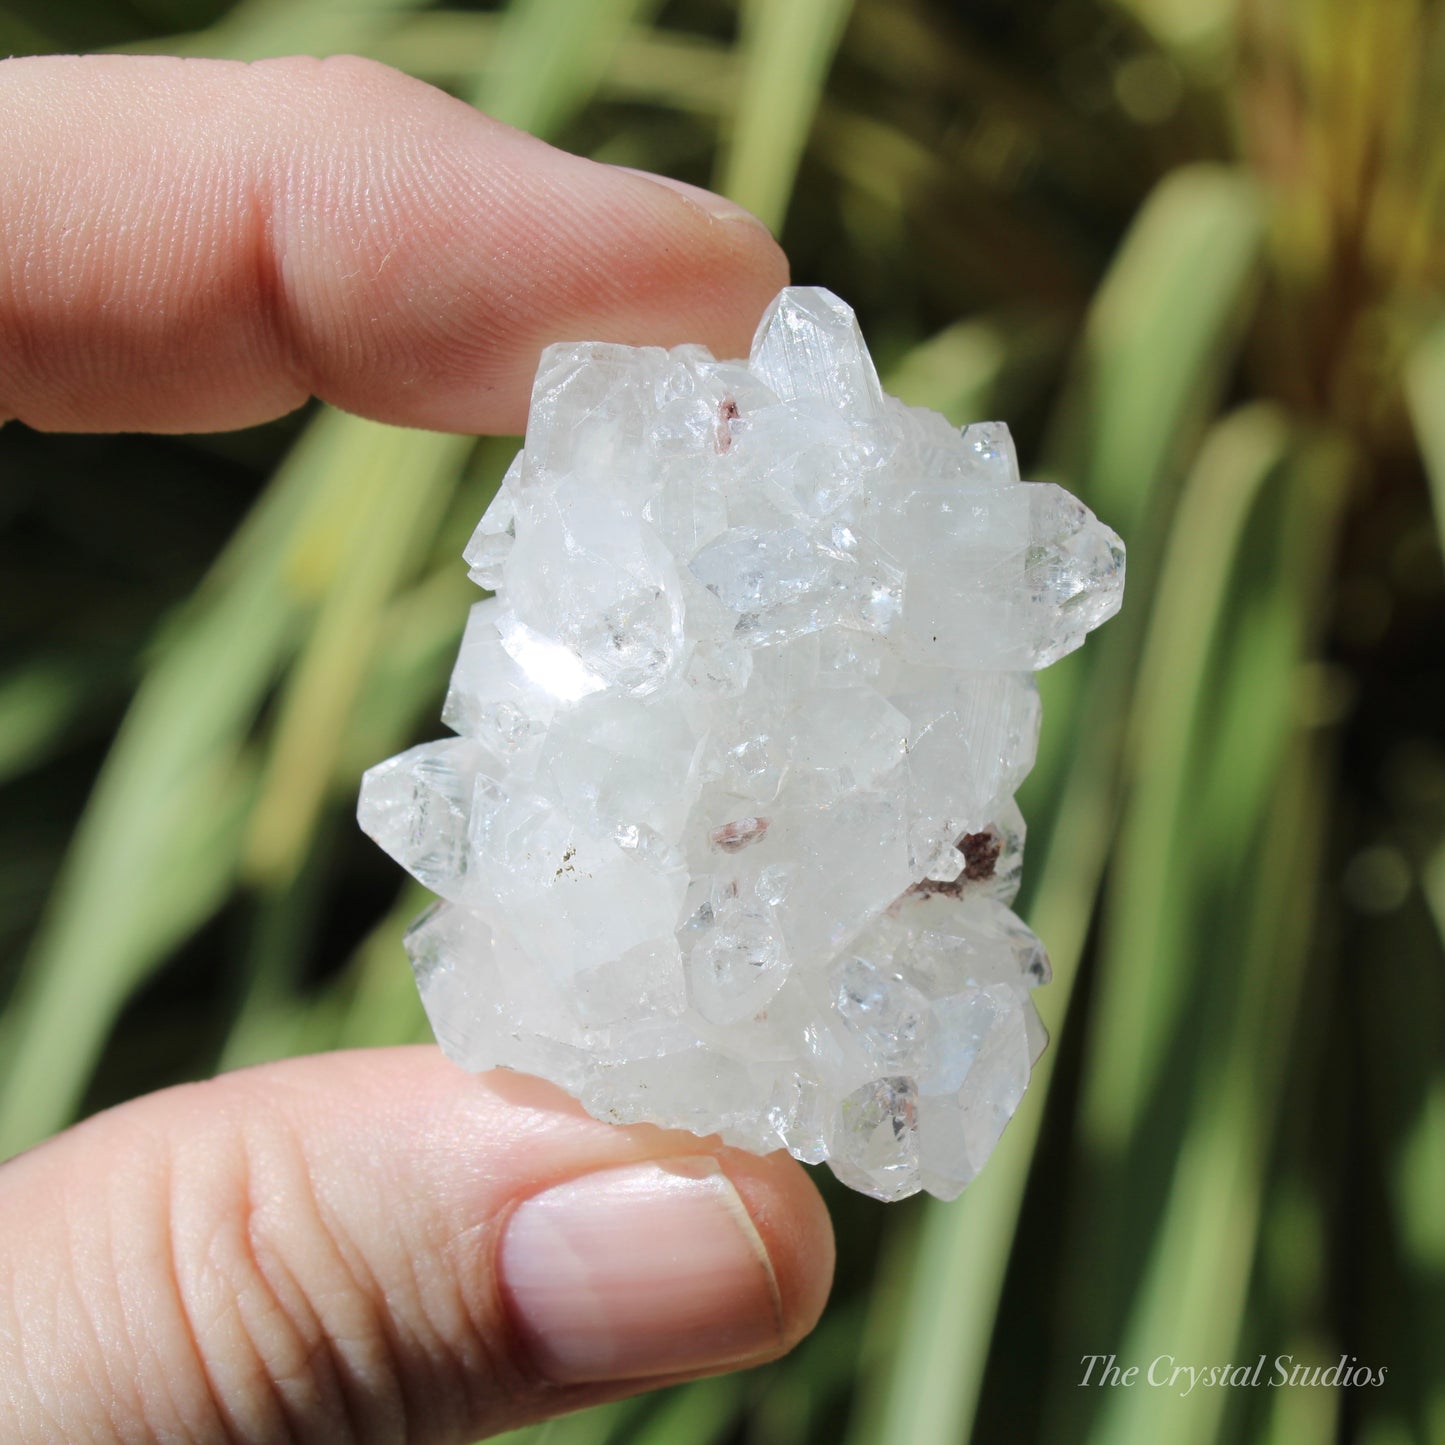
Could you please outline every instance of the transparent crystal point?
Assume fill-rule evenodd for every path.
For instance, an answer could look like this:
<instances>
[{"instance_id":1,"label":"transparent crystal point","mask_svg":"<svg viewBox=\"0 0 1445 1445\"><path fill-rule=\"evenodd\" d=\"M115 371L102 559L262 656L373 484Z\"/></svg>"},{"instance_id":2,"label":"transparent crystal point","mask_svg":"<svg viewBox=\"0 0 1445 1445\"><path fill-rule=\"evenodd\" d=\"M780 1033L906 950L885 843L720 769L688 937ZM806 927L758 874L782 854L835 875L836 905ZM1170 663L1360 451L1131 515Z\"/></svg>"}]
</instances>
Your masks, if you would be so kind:
<instances>
[{"instance_id":1,"label":"transparent crystal point","mask_svg":"<svg viewBox=\"0 0 1445 1445\"><path fill-rule=\"evenodd\" d=\"M1020 476L1016 450L1009 429L1005 423L996 420L971 424L963 428L962 439L966 460L981 478L1005 483L1019 480Z\"/></svg>"},{"instance_id":2,"label":"transparent crystal point","mask_svg":"<svg viewBox=\"0 0 1445 1445\"><path fill-rule=\"evenodd\" d=\"M474 739L508 760L516 771L530 772L548 727L557 711L558 700L554 693L537 684L508 652L498 627L504 616L500 602L494 597L473 605L443 705L442 720L460 735Z\"/></svg>"},{"instance_id":3,"label":"transparent crystal point","mask_svg":"<svg viewBox=\"0 0 1445 1445\"><path fill-rule=\"evenodd\" d=\"M913 1063L928 1022L930 1007L928 1000L900 974L889 972L866 958L855 954L840 960L831 973L836 1013L880 1064L902 1067Z\"/></svg>"},{"instance_id":4,"label":"transparent crystal point","mask_svg":"<svg viewBox=\"0 0 1445 1445\"><path fill-rule=\"evenodd\" d=\"M481 887L470 835L477 783L482 769L497 766L492 754L471 740L456 738L421 745L369 770L363 779L357 819L363 831L423 884L447 898L466 899Z\"/></svg>"},{"instance_id":5,"label":"transparent crystal point","mask_svg":"<svg viewBox=\"0 0 1445 1445\"><path fill-rule=\"evenodd\" d=\"M852 309L830 292L816 287L795 287L784 290L765 312L754 337L749 367L785 402L809 398L827 403L849 421L869 421L881 413L884 404L882 389Z\"/></svg>"},{"instance_id":6,"label":"transparent crystal point","mask_svg":"<svg viewBox=\"0 0 1445 1445\"><path fill-rule=\"evenodd\" d=\"M788 969L788 957L770 910L754 901L730 900L718 909L707 925L690 933L686 970L689 997L696 1011L710 1023L726 1025L754 1016L782 986Z\"/></svg>"},{"instance_id":7,"label":"transparent crystal point","mask_svg":"<svg viewBox=\"0 0 1445 1445\"><path fill-rule=\"evenodd\" d=\"M504 566L515 542L516 507L515 490L521 479L523 455L520 451L499 485L497 492L478 523L463 553L469 568L468 577L479 586L494 591L500 584Z\"/></svg>"},{"instance_id":8,"label":"transparent crystal point","mask_svg":"<svg viewBox=\"0 0 1445 1445\"><path fill-rule=\"evenodd\" d=\"M1031 484L1035 489L1030 496L1030 552L1024 573L1031 593L1038 603L1055 611L1057 620L1046 625L1041 610L1035 618L1034 668L1044 668L1081 644L1088 633L1116 614L1122 602L1126 553L1121 539L1077 499L1053 484Z\"/></svg>"},{"instance_id":9,"label":"transparent crystal point","mask_svg":"<svg viewBox=\"0 0 1445 1445\"><path fill-rule=\"evenodd\" d=\"M919 1117L917 1088L909 1078L896 1076L880 1078L857 1089L839 1102L828 1161L836 1174L848 1185L882 1200L891 1202L919 1191Z\"/></svg>"},{"instance_id":10,"label":"transparent crystal point","mask_svg":"<svg viewBox=\"0 0 1445 1445\"><path fill-rule=\"evenodd\" d=\"M910 582L903 610L903 632L908 656L922 663L959 668L1032 671L1048 665L1081 644L1087 632L1112 616L1121 603L1124 574L1124 545L1082 503L1051 483L1021 483L964 487L938 482L912 489L876 523L882 543L892 555L911 558Z\"/></svg>"},{"instance_id":11,"label":"transparent crystal point","mask_svg":"<svg viewBox=\"0 0 1445 1445\"><path fill-rule=\"evenodd\" d=\"M921 1095L918 1114L920 1184L941 1198L955 1198L983 1166L1020 1103L1028 1083L1032 1061L1024 1010L1033 1008L1025 999L1017 1008L996 1008L968 1039L971 1058L959 1089Z\"/></svg>"}]
</instances>

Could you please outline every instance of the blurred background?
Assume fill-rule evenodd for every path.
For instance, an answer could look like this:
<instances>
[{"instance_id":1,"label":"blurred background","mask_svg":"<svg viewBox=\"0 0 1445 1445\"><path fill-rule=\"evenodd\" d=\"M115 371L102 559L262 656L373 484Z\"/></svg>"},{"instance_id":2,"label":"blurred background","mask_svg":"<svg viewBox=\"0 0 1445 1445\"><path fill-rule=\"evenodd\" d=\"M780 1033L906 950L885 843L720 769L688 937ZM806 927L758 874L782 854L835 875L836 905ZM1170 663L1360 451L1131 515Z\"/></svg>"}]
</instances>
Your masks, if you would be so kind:
<instances>
[{"instance_id":1,"label":"blurred background","mask_svg":"<svg viewBox=\"0 0 1445 1445\"><path fill-rule=\"evenodd\" d=\"M1052 951L1056 981L1036 997L1055 1041L993 1161L959 1203L881 1206L821 1179L840 1237L839 1283L819 1332L779 1364L607 1407L507 1438L555 1445L1164 1441L1445 1441L1445 306L1445 4L1416 0L524 0L501 6L407 0L0 0L0 54L110 48L233 57L354 51L391 63L575 151L716 186L759 213L783 239L799 282L827 285L855 304L890 389L962 422L1001 415L1014 425L1027 476L1062 480L1127 539L1130 587L1122 615L1044 677L1044 749L1021 801L1031 826L1022 911ZM399 939L423 899L353 825L361 769L440 730L439 703L472 590L458 555L516 443L403 433L315 408L268 427L213 438L45 437L11 424L0 436L0 1158L90 1111L155 1086L293 1052L427 1037ZM1085 1389L1082 1360L1214 1364L1273 1358L1389 1369L1381 1389Z\"/></svg>"}]
</instances>

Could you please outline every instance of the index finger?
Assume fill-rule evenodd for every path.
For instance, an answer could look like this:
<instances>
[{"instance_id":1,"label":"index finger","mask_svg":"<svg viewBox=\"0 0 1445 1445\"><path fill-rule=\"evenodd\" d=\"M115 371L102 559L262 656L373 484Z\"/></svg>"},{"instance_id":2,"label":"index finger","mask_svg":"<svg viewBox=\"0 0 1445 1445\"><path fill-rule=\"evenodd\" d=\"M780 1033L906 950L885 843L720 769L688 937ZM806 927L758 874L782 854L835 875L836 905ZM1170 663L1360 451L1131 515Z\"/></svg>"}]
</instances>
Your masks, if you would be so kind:
<instances>
[{"instance_id":1,"label":"index finger","mask_svg":"<svg viewBox=\"0 0 1445 1445\"><path fill-rule=\"evenodd\" d=\"M49 58L0 61L0 414L44 429L194 431L239 427L283 414L314 394L345 409L396 424L465 431L520 431L538 353L549 341L590 339L642 344L705 343L721 356L743 354L760 311L788 277L782 253L760 223L720 198L573 157L501 124L428 86L363 59L232 62L129 57Z\"/></svg>"}]
</instances>

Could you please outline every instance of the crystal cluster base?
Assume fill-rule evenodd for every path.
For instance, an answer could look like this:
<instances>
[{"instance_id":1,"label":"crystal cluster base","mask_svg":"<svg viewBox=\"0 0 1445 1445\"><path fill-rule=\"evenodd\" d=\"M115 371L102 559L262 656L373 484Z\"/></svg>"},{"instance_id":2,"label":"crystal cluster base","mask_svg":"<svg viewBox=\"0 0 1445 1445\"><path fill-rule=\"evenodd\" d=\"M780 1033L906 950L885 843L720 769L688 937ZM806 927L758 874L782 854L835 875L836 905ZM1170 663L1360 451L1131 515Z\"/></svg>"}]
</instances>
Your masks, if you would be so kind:
<instances>
[{"instance_id":1,"label":"crystal cluster base","mask_svg":"<svg viewBox=\"0 0 1445 1445\"><path fill-rule=\"evenodd\" d=\"M1044 949L1012 910L1025 829L1012 796L1033 762L1040 713L1032 673L1073 649L1121 603L1125 559L1119 538L1058 486L1020 482L1007 428L995 422L958 429L883 393L851 310L825 290L784 290L763 318L748 362L719 362L701 347L553 346L543 355L524 445L465 552L473 580L496 594L473 606L442 717L458 736L413 748L365 775L361 827L442 900L415 923L406 943L440 1045L470 1070L504 1065L555 1080L601 1119L682 1127L761 1152L782 1148L878 1198L959 1194L981 1167L1018 1104L1045 1039L1029 991L1050 975Z\"/></svg>"}]
</instances>

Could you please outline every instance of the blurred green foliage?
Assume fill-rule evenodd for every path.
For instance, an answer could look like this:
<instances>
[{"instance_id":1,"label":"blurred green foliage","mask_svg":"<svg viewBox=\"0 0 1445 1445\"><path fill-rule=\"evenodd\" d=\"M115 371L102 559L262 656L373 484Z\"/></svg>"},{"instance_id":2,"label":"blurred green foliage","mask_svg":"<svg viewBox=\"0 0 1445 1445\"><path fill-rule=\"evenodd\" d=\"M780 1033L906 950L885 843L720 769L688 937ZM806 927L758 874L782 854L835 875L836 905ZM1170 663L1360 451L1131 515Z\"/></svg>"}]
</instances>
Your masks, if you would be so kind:
<instances>
[{"instance_id":1,"label":"blurred green foliage","mask_svg":"<svg viewBox=\"0 0 1445 1445\"><path fill-rule=\"evenodd\" d=\"M719 186L778 229L801 281L828 284L856 304L892 388L957 420L1008 416L1033 474L1060 477L1118 529L1131 547L1127 607L1088 647L1044 675L1044 750L1023 802L1032 827L1023 910L1052 950L1057 978L1039 999L1056 1041L995 1158L959 1204L881 1207L827 1186L840 1241L839 1286L818 1334L778 1365L584 1413L516 1437L558 1445L642 1442L1279 1441L1445 1441L1445 572L1445 7L1431 0L828 0L531 0L488 9L393 0L13 0L0 6L0 52L114 48L231 57L352 50L392 63L574 150ZM438 729L435 716L470 591L457 555L513 444L401 432L317 409L267 428L213 439L43 438L12 425L0 433L0 786L0 1157L93 1108L165 1082L294 1051L425 1037L398 936L420 901L349 820L360 769ZM1279 1355L1390 1367L1384 1389L1081 1390L1082 1356L1211 1364Z\"/></svg>"}]
</instances>

